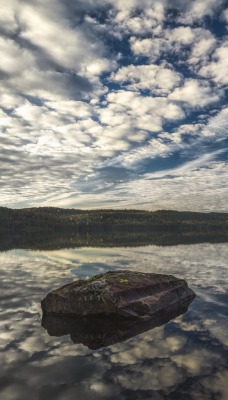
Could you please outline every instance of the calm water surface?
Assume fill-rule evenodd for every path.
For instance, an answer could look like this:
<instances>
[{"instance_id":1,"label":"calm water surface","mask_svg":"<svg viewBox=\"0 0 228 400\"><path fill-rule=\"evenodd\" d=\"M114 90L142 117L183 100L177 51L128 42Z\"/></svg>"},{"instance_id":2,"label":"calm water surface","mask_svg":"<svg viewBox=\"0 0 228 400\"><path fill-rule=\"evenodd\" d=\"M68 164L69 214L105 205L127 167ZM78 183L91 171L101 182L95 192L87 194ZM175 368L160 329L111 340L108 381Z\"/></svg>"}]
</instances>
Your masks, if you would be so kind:
<instances>
[{"instance_id":1,"label":"calm water surface","mask_svg":"<svg viewBox=\"0 0 228 400\"><path fill-rule=\"evenodd\" d=\"M87 248L47 252L13 251L0 254L1 285L0 322L0 400L38 400L42 399L69 400L124 399L134 400L193 399L228 400L228 325L227 313L228 288L227 259L228 253L226 244L202 244L170 247L158 247L152 246L133 248ZM186 279L197 295L187 313L162 326L146 332L121 343L95 351L90 350L81 344L73 344L69 336L51 337L41 325L41 316L40 301L49 291L77 278L83 278L110 270L124 269L171 274Z\"/></svg>"}]
</instances>

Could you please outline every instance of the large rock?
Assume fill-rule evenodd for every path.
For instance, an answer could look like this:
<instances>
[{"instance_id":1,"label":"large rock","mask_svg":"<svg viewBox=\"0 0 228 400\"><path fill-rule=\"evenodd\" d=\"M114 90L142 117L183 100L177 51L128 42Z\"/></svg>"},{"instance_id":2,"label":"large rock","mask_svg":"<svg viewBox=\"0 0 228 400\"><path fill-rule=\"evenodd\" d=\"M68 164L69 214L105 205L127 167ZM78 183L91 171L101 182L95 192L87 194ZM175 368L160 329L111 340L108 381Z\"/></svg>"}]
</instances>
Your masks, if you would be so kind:
<instances>
[{"instance_id":1,"label":"large rock","mask_svg":"<svg viewBox=\"0 0 228 400\"><path fill-rule=\"evenodd\" d=\"M126 317L132 317L153 316L164 311L170 310L175 310L179 307L182 308L192 300L195 296L194 292L189 288L185 280L176 278L170 275L166 275L126 271L108 272L108 273L95 276L87 280L79 280L71 283L49 293L46 298L42 300L41 305L44 314L75 315L82 316L108 316L112 315Z\"/></svg>"}]
</instances>

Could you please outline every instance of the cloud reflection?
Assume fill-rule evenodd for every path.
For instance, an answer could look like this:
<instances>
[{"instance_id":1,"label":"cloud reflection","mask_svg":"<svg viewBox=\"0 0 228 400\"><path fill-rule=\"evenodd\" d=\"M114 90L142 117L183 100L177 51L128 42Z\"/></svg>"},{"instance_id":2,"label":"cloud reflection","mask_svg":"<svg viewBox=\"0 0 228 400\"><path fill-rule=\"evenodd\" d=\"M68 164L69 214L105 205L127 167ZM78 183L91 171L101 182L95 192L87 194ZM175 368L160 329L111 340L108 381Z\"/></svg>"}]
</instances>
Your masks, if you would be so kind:
<instances>
[{"instance_id":1,"label":"cloud reflection","mask_svg":"<svg viewBox=\"0 0 228 400\"><path fill-rule=\"evenodd\" d=\"M31 399L31 392L35 400L46 398L53 400L73 400L76 392L80 398L91 400L116 398L123 399L141 399L172 400L188 396L189 400L210 399L225 400L227 396L227 365L226 334L225 325L227 309L227 252L226 245L202 244L191 246L180 246L165 248L150 246L144 248L108 249L83 249L55 252L36 252L14 251L0 254L1 284L0 337L0 361L1 365L0 396L5 400ZM185 279L198 295L188 312L165 325L143 333L124 342L98 350L92 351L80 344L72 345L69 337L50 337L40 325L41 319L39 304L41 299L51 290L71 281L77 276L83 277L83 264L87 265L84 276L93 275L93 266L109 265L109 269L121 268L122 263L130 269L139 271L172 274Z\"/></svg>"}]
</instances>

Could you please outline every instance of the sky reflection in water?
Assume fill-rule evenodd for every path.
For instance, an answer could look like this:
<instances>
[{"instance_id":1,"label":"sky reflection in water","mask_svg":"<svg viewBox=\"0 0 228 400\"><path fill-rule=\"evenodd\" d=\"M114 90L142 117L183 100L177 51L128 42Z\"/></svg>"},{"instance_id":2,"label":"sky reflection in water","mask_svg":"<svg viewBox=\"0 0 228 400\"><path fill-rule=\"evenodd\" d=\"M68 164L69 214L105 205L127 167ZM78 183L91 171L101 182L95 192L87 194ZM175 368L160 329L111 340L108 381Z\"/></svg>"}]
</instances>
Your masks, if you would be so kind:
<instances>
[{"instance_id":1,"label":"sky reflection in water","mask_svg":"<svg viewBox=\"0 0 228 400\"><path fill-rule=\"evenodd\" d=\"M1 282L0 336L0 398L4 400L47 399L67 400L76 399L141 399L145 400L182 399L227 399L228 395L227 347L228 343L227 308L227 298L228 278L226 265L227 252L225 244L203 244L160 248L153 246L136 248L114 249L93 248L47 252L14 251L0 254ZM123 268L140 271L171 274L186 279L197 295L187 313L162 326L107 348L93 351L80 344L73 344L68 336L51 338L41 326L40 300L51 290L76 278L89 276L110 270Z\"/></svg>"}]
</instances>

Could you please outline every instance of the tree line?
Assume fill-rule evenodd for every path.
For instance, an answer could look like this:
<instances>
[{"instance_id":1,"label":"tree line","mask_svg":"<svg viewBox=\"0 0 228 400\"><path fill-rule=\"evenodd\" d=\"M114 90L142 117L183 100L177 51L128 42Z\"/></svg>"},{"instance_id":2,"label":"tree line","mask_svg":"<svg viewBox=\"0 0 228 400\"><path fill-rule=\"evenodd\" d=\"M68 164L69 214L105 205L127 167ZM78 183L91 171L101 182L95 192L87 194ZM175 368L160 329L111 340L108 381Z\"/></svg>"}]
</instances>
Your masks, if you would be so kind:
<instances>
[{"instance_id":1,"label":"tree line","mask_svg":"<svg viewBox=\"0 0 228 400\"><path fill-rule=\"evenodd\" d=\"M31 248L35 249L73 247L90 245L97 246L125 246L149 244L164 245L172 245L182 243L223 242L228 241L228 213L212 213L182 212L167 210L161 210L153 212L142 210L83 210L48 207L17 209L12 209L0 207L0 250L6 250L12 248Z\"/></svg>"}]
</instances>

